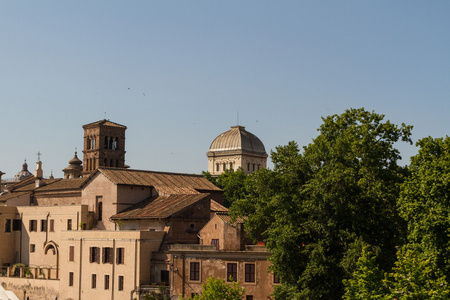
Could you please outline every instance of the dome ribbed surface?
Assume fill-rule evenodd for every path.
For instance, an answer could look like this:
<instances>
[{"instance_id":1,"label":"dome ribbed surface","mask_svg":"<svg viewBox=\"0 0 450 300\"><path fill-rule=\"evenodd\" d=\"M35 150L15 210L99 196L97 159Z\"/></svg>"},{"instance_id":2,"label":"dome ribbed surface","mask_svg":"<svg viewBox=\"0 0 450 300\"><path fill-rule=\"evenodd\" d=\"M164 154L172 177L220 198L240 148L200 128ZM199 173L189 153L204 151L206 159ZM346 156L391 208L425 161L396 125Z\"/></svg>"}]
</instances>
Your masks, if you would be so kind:
<instances>
[{"instance_id":1,"label":"dome ribbed surface","mask_svg":"<svg viewBox=\"0 0 450 300\"><path fill-rule=\"evenodd\" d=\"M223 133L214 139L214 140L211 144L209 151L215 152L220 151L225 151L242 150L248 152L260 154L266 154L265 148L263 144L260 139L253 134L245 130L245 127L241 126L232 126L230 130Z\"/></svg>"},{"instance_id":2,"label":"dome ribbed surface","mask_svg":"<svg viewBox=\"0 0 450 300\"><path fill-rule=\"evenodd\" d=\"M33 175L32 174L32 173L27 170L28 166L26 162L26 160L22 166L22 170L15 175L14 177L14 181L19 181L26 178Z\"/></svg>"}]
</instances>

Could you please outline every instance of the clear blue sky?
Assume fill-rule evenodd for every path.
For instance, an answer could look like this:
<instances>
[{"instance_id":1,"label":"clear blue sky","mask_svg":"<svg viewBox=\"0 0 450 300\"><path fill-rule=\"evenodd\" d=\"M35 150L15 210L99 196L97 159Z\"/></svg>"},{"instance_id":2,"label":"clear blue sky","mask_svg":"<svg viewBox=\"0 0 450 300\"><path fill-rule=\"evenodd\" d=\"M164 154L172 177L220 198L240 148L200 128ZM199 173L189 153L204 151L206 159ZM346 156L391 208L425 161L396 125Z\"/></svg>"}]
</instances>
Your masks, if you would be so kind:
<instances>
[{"instance_id":1,"label":"clear blue sky","mask_svg":"<svg viewBox=\"0 0 450 300\"><path fill-rule=\"evenodd\" d=\"M450 131L450 1L158 1L14 1L0 0L0 109L1 115L0 170L7 173L4 178L11 178L20 170L24 157L28 160L30 172L34 170L38 151L42 152L44 175L60 177L77 146L82 159L83 135L82 125L106 118L127 126L126 163L135 169L197 173L207 169L206 153L213 139L236 123L239 111L239 124L262 139L268 153L278 145L284 145L293 140L303 147L316 137L322 116L343 112L348 107L362 107L383 114L393 122L414 125L413 137L415 141L425 136L442 137ZM417 150L414 146L400 145L404 165Z\"/></svg>"}]
</instances>

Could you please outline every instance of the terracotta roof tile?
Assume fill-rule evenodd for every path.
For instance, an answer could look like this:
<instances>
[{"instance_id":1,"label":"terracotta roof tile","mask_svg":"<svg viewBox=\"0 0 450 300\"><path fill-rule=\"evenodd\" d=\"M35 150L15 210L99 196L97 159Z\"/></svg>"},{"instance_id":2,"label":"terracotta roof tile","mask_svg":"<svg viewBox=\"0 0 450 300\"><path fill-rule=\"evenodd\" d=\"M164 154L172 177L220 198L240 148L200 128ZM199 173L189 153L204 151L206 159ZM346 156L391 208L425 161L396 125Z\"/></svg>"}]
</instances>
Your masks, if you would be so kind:
<instances>
[{"instance_id":1,"label":"terracotta roof tile","mask_svg":"<svg viewBox=\"0 0 450 300\"><path fill-rule=\"evenodd\" d=\"M217 212L216 215L226 223L234 227L238 224L243 224L245 219L240 217L238 217L233 221L228 212Z\"/></svg>"},{"instance_id":2,"label":"terracotta roof tile","mask_svg":"<svg viewBox=\"0 0 450 300\"><path fill-rule=\"evenodd\" d=\"M167 218L183 210L189 206L209 196L209 194L204 193L202 194L182 194L166 196L154 197L149 198L142 201L125 210L122 212L112 216L111 219L144 219L163 218Z\"/></svg>"},{"instance_id":3,"label":"terracotta roof tile","mask_svg":"<svg viewBox=\"0 0 450 300\"><path fill-rule=\"evenodd\" d=\"M36 189L36 191L40 192L47 191L70 190L71 189L80 189L81 185L88 179L86 178L77 178L73 179L64 179L53 182L41 187Z\"/></svg>"},{"instance_id":4,"label":"terracotta roof tile","mask_svg":"<svg viewBox=\"0 0 450 300\"><path fill-rule=\"evenodd\" d=\"M12 193L7 193L3 195L0 196L0 202L4 202L10 199L21 196L27 194L31 194L31 192L14 192Z\"/></svg>"},{"instance_id":5,"label":"terracotta roof tile","mask_svg":"<svg viewBox=\"0 0 450 300\"><path fill-rule=\"evenodd\" d=\"M35 178L33 177L29 178L31 179L27 179L26 178L27 182L24 182L22 186L14 188L13 191L14 192L29 191L37 190L35 183ZM43 179L44 182L47 186L59 181L63 179Z\"/></svg>"},{"instance_id":6,"label":"terracotta roof tile","mask_svg":"<svg viewBox=\"0 0 450 300\"><path fill-rule=\"evenodd\" d=\"M214 212L228 212L229 210L229 209L223 206L217 202L213 200L211 200L211 211Z\"/></svg>"},{"instance_id":7,"label":"terracotta roof tile","mask_svg":"<svg viewBox=\"0 0 450 300\"><path fill-rule=\"evenodd\" d=\"M197 191L221 191L221 189L217 187L201 175L187 174L161 172L115 168L99 168L98 170L102 173L114 183L118 185L152 186L160 192L166 194L194 194L199 192Z\"/></svg>"},{"instance_id":8,"label":"terracotta roof tile","mask_svg":"<svg viewBox=\"0 0 450 300\"><path fill-rule=\"evenodd\" d=\"M114 127L127 128L126 126L116 123L112 122L108 120L104 119L105 120L100 120L95 122L84 125L83 124L83 128L94 127L98 126L99 125Z\"/></svg>"}]
</instances>

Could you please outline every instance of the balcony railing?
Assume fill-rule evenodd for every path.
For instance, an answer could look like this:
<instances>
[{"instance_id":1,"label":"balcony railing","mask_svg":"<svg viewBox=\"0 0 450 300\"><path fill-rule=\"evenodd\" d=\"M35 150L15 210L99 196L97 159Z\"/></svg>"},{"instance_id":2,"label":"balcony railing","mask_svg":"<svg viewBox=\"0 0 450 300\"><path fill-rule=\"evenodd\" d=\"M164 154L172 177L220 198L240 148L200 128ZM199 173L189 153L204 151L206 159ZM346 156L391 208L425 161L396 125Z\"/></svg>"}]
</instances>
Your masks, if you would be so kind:
<instances>
[{"instance_id":1,"label":"balcony railing","mask_svg":"<svg viewBox=\"0 0 450 300\"><path fill-rule=\"evenodd\" d=\"M52 268L46 267L47 268L39 267L27 267L11 266L5 267L0 267L0 277L9 277L35 279L49 279L51 280L60 279L56 277L58 273L56 268Z\"/></svg>"}]
</instances>

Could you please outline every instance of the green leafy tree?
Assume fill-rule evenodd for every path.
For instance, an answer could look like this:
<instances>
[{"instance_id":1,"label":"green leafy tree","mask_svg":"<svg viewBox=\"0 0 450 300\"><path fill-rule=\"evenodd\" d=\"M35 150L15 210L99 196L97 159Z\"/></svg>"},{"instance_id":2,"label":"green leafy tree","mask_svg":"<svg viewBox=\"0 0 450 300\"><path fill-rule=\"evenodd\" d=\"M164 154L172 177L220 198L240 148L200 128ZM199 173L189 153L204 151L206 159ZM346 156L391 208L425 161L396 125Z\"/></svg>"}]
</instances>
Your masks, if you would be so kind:
<instances>
[{"instance_id":1,"label":"green leafy tree","mask_svg":"<svg viewBox=\"0 0 450 300\"><path fill-rule=\"evenodd\" d=\"M411 158L410 170L411 175L403 185L399 201L399 208L401 216L407 221L408 227L408 242L419 245L429 256L434 266L450 279L450 165L450 137L435 139L428 137L416 142L420 148L418 154Z\"/></svg>"},{"instance_id":2,"label":"green leafy tree","mask_svg":"<svg viewBox=\"0 0 450 300\"><path fill-rule=\"evenodd\" d=\"M233 282L230 284L225 283L225 280L215 278L212 276L206 280L206 283L202 284L202 291L200 295L196 295L187 299L188 300L242 300L245 293L245 289L241 287L239 282ZM185 298L181 298L182 300Z\"/></svg>"},{"instance_id":3,"label":"green leafy tree","mask_svg":"<svg viewBox=\"0 0 450 300\"><path fill-rule=\"evenodd\" d=\"M361 256L357 261L356 268L351 279L344 279L345 293L343 297L344 300L364 300L368 299L377 300L385 299L389 292L385 284L383 284L383 272L380 270L376 261L376 256L372 254L368 247L364 247Z\"/></svg>"},{"instance_id":4,"label":"green leafy tree","mask_svg":"<svg viewBox=\"0 0 450 300\"><path fill-rule=\"evenodd\" d=\"M389 295L384 299L399 299L410 300L423 299L442 300L450 298L450 291L444 275L434 269L432 261L426 252L417 245L410 244L402 247L397 254L398 259L391 273L387 275L383 283L389 287Z\"/></svg>"},{"instance_id":5,"label":"green leafy tree","mask_svg":"<svg viewBox=\"0 0 450 300\"><path fill-rule=\"evenodd\" d=\"M410 138L412 126L398 126L383 120L385 116L359 109L350 109L341 114L324 118L317 137L301 153L295 141L279 147L271 155L275 170L264 170L250 177L247 182L248 196L235 202L232 208L234 214L247 216L246 228L254 239L264 239L272 255L273 270L280 276L283 284L275 289L276 299L337 299L343 295L343 278L349 278L354 271L363 246L368 244L375 249L377 260L383 270L389 270L395 260L395 246L401 243L403 236L402 225L396 207L400 183L404 180L405 170L396 163L401 157L394 144L399 141L411 142Z\"/></svg>"},{"instance_id":6,"label":"green leafy tree","mask_svg":"<svg viewBox=\"0 0 450 300\"><path fill-rule=\"evenodd\" d=\"M412 244L406 244L397 253L397 260L391 272L385 273L384 278L379 268L374 255L364 247L362 254L357 263L357 268L354 272L352 278L348 280L344 280L345 292L343 299L347 300L368 299L393 300L398 299L410 300L423 299L442 300L450 298L450 291L445 276L438 271L434 270L432 261L428 255L420 246Z\"/></svg>"},{"instance_id":7,"label":"green leafy tree","mask_svg":"<svg viewBox=\"0 0 450 300\"><path fill-rule=\"evenodd\" d=\"M212 176L209 172L203 172L203 176L218 187L224 190L224 194L223 196L224 202L224 206L228 208L237 200L245 197L247 193L246 186L247 175L240 166L236 171L231 169L227 169L221 174L216 178Z\"/></svg>"}]
</instances>

